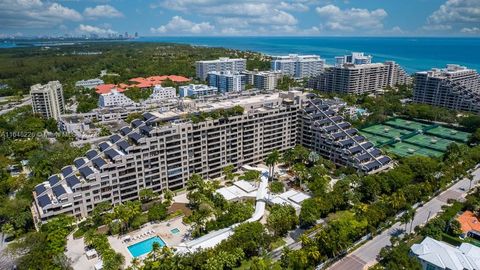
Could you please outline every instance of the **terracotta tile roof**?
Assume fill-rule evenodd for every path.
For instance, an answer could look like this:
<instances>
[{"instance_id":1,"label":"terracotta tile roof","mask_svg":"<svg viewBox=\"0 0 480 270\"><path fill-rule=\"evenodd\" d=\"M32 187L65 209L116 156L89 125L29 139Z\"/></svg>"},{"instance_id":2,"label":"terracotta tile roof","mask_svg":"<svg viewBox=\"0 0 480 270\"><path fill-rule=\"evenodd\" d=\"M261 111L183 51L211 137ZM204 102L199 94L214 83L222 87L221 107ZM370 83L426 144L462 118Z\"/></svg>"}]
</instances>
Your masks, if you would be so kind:
<instances>
[{"instance_id":1,"label":"terracotta tile roof","mask_svg":"<svg viewBox=\"0 0 480 270\"><path fill-rule=\"evenodd\" d=\"M128 81L140 83L145 81L145 78L141 77L136 77L138 78L132 78Z\"/></svg>"},{"instance_id":2,"label":"terracotta tile roof","mask_svg":"<svg viewBox=\"0 0 480 270\"><path fill-rule=\"evenodd\" d=\"M96 87L96 93L101 94L106 94L111 92L111 90L117 88L115 89L119 92L122 92L126 90L124 88L118 87L114 84L102 84L97 86Z\"/></svg>"},{"instance_id":3,"label":"terracotta tile roof","mask_svg":"<svg viewBox=\"0 0 480 270\"><path fill-rule=\"evenodd\" d=\"M169 77L167 78L174 82L187 82L191 80L187 78L182 76L174 75L170 75L166 77Z\"/></svg>"},{"instance_id":4,"label":"terracotta tile roof","mask_svg":"<svg viewBox=\"0 0 480 270\"><path fill-rule=\"evenodd\" d=\"M461 225L461 230L465 233L466 233L473 230L475 231L479 231L480 233L480 220L473 212L469 211L466 211L456 218L457 219Z\"/></svg>"}]
</instances>

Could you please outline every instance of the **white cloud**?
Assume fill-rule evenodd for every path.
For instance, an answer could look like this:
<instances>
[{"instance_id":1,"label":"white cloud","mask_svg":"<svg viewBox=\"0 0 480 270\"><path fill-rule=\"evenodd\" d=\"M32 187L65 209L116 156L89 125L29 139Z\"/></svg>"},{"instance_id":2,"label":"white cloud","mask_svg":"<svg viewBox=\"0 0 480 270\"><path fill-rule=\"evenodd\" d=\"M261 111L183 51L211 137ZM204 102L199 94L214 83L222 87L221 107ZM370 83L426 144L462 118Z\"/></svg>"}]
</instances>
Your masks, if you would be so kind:
<instances>
[{"instance_id":1,"label":"white cloud","mask_svg":"<svg viewBox=\"0 0 480 270\"><path fill-rule=\"evenodd\" d=\"M347 31L351 32L358 29L363 30L377 30L383 28L383 20L388 16L387 12L383 9L370 10L366 9L352 8L343 10L336 6L331 4L321 7L317 7L316 11L320 16L326 20L326 23L322 23L321 26L329 30L336 31Z\"/></svg>"},{"instance_id":2,"label":"white cloud","mask_svg":"<svg viewBox=\"0 0 480 270\"><path fill-rule=\"evenodd\" d=\"M188 14L194 14L198 16L207 18L211 26L215 26L217 32L212 34L227 34L231 35L238 34L254 34L262 32L268 33L277 34L278 29L291 29L298 24L297 18L289 12L302 12L308 10L308 0L293 1L283 0L246 0L242 1L226 0L164 0L151 5L152 8L163 7L161 8L177 11Z\"/></svg>"},{"instance_id":3,"label":"white cloud","mask_svg":"<svg viewBox=\"0 0 480 270\"><path fill-rule=\"evenodd\" d=\"M428 21L431 23L437 23L441 24L446 23L457 23L461 22L468 23L480 23L480 1L476 0L448 0L442 5L434 12L429 16Z\"/></svg>"},{"instance_id":4,"label":"white cloud","mask_svg":"<svg viewBox=\"0 0 480 270\"><path fill-rule=\"evenodd\" d=\"M108 29L95 26L80 24L78 28L77 27L77 32L84 34L95 34L99 35L116 34L117 32L111 29Z\"/></svg>"},{"instance_id":5,"label":"white cloud","mask_svg":"<svg viewBox=\"0 0 480 270\"><path fill-rule=\"evenodd\" d=\"M112 6L108 5L98 5L94 7L87 7L84 11L84 15L88 17L97 18L108 18L123 17L122 13Z\"/></svg>"},{"instance_id":6,"label":"white cloud","mask_svg":"<svg viewBox=\"0 0 480 270\"><path fill-rule=\"evenodd\" d=\"M427 23L422 28L423 30L427 30L458 33L460 31L461 33L472 34L478 33L478 31L468 31L477 28L480 23L480 0L448 0L443 4L427 18Z\"/></svg>"},{"instance_id":7,"label":"white cloud","mask_svg":"<svg viewBox=\"0 0 480 270\"><path fill-rule=\"evenodd\" d=\"M0 3L0 24L4 28L34 28L51 27L56 25L60 25L63 21L78 21L82 20L82 15L74 9L69 8L57 3L45 2L38 0L2 0Z\"/></svg>"},{"instance_id":8,"label":"white cloud","mask_svg":"<svg viewBox=\"0 0 480 270\"><path fill-rule=\"evenodd\" d=\"M469 28L466 27L461 29L461 32L467 34L480 34L480 29L479 27L475 27Z\"/></svg>"},{"instance_id":9,"label":"white cloud","mask_svg":"<svg viewBox=\"0 0 480 270\"><path fill-rule=\"evenodd\" d=\"M151 32L155 33L166 34L176 35L187 34L195 34L193 35L202 34L210 34L214 30L214 26L207 22L195 23L191 21L184 19L180 16L174 16L168 23L157 28L151 28Z\"/></svg>"},{"instance_id":10,"label":"white cloud","mask_svg":"<svg viewBox=\"0 0 480 270\"><path fill-rule=\"evenodd\" d=\"M309 7L303 3L299 3L293 2L292 3L284 2L282 0L278 6L279 9L284 10L296 12L305 12L309 10Z\"/></svg>"}]
</instances>

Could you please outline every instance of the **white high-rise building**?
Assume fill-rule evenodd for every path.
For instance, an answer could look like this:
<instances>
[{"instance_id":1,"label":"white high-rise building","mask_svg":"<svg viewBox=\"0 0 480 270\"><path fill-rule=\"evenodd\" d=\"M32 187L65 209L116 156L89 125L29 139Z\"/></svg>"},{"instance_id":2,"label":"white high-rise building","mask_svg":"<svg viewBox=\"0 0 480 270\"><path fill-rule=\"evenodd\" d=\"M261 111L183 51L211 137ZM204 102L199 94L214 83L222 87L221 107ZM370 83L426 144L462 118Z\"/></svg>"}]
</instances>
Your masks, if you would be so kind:
<instances>
[{"instance_id":1,"label":"white high-rise building","mask_svg":"<svg viewBox=\"0 0 480 270\"><path fill-rule=\"evenodd\" d=\"M215 60L205 60L196 62L196 77L206 81L209 72L226 72L239 73L246 70L246 59L240 58L233 59L226 57L222 58Z\"/></svg>"},{"instance_id":2,"label":"white high-rise building","mask_svg":"<svg viewBox=\"0 0 480 270\"><path fill-rule=\"evenodd\" d=\"M354 52L350 55L339 56L335 57L335 66L337 67L341 67L345 64L355 64L353 65L371 64L372 62L372 56L370 55L366 55L362 52Z\"/></svg>"},{"instance_id":3,"label":"white high-rise building","mask_svg":"<svg viewBox=\"0 0 480 270\"><path fill-rule=\"evenodd\" d=\"M413 101L417 103L421 103L444 107L449 109L465 111L471 111L476 113L480 113L480 76L477 71L463 66L449 64L445 69L434 69L427 71L417 72L415 76L413 92Z\"/></svg>"},{"instance_id":4,"label":"white high-rise building","mask_svg":"<svg viewBox=\"0 0 480 270\"><path fill-rule=\"evenodd\" d=\"M219 91L223 93L228 92L237 92L241 91L245 89L245 82L244 75L236 73L228 72L209 72L208 75L208 85L210 86L217 87Z\"/></svg>"},{"instance_id":5,"label":"white high-rise building","mask_svg":"<svg viewBox=\"0 0 480 270\"><path fill-rule=\"evenodd\" d=\"M123 94L119 92L115 89L112 89L110 93L101 94L99 98L99 106L102 107L119 107L124 106L133 105L135 102Z\"/></svg>"},{"instance_id":6,"label":"white high-rise building","mask_svg":"<svg viewBox=\"0 0 480 270\"><path fill-rule=\"evenodd\" d=\"M53 118L57 120L61 117L59 116L64 113L65 107L64 103L63 90L62 86L59 81L51 81L44 85L38 84L31 86L30 94L32 99L32 104L33 112L40 114L45 118Z\"/></svg>"},{"instance_id":7,"label":"white high-rise building","mask_svg":"<svg viewBox=\"0 0 480 270\"><path fill-rule=\"evenodd\" d=\"M266 90L273 90L277 87L278 81L278 80L282 78L283 74L279 71L267 71L263 72L263 71L257 73L253 75L253 84L254 88Z\"/></svg>"},{"instance_id":8,"label":"white high-rise building","mask_svg":"<svg viewBox=\"0 0 480 270\"><path fill-rule=\"evenodd\" d=\"M325 64L325 60L320 58L320 56L316 55L304 55L290 54L287 56L273 56L271 63L271 70L276 71L282 71L284 75L289 75L296 78L300 78L311 77L319 74L323 69Z\"/></svg>"}]
</instances>

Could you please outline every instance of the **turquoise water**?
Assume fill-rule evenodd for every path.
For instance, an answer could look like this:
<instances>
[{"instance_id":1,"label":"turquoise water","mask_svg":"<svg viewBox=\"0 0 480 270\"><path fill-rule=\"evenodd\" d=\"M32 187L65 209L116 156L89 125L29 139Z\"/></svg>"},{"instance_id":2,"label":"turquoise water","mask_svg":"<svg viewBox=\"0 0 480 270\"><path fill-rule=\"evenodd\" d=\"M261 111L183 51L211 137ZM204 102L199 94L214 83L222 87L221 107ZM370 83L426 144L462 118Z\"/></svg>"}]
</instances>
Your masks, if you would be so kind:
<instances>
[{"instance_id":1,"label":"turquoise water","mask_svg":"<svg viewBox=\"0 0 480 270\"><path fill-rule=\"evenodd\" d=\"M177 234L181 231L177 228L175 228L171 230L171 233L173 234Z\"/></svg>"},{"instance_id":2,"label":"turquoise water","mask_svg":"<svg viewBox=\"0 0 480 270\"><path fill-rule=\"evenodd\" d=\"M431 37L427 38L421 37L142 37L134 42L170 42L217 47L223 47L235 49L255 51L273 55L293 53L304 54L318 54L330 64L334 64L334 57L356 51L364 52L373 56L375 62L381 62L387 60L392 60L398 62L409 72L431 69L433 67L443 67L447 64L453 63L463 65L480 70L480 38L449 38Z\"/></svg>"},{"instance_id":3,"label":"turquoise water","mask_svg":"<svg viewBox=\"0 0 480 270\"><path fill-rule=\"evenodd\" d=\"M160 237L156 236L130 246L128 246L128 249L132 256L136 258L149 253L152 251L153 247L153 243L158 242L161 248L162 247L166 245L165 243Z\"/></svg>"},{"instance_id":4,"label":"turquoise water","mask_svg":"<svg viewBox=\"0 0 480 270\"><path fill-rule=\"evenodd\" d=\"M213 47L221 47L260 52L271 55L294 53L301 54L317 54L326 59L328 64L333 64L335 56L347 54L353 51L364 52L373 56L375 62L382 62L386 60L392 60L398 62L410 73L422 70L428 70L434 67L443 67L447 64L460 64L480 71L480 38L456 38L434 37L142 37L137 39L125 41L92 40L88 41L83 40L75 41L76 43L97 42L171 42ZM24 42L14 41L0 42L0 48L10 48L22 46L38 46L42 44L36 41ZM58 41L59 44L66 41Z\"/></svg>"}]
</instances>

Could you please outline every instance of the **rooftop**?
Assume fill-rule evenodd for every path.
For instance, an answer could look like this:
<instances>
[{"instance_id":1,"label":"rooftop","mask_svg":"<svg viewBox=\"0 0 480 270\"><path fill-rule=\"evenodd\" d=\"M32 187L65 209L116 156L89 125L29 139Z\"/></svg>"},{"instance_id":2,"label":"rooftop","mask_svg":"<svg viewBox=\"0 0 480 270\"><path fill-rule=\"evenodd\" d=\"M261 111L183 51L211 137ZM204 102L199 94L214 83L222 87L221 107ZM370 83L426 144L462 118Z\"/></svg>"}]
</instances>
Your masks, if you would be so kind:
<instances>
[{"instance_id":1,"label":"rooftop","mask_svg":"<svg viewBox=\"0 0 480 270\"><path fill-rule=\"evenodd\" d=\"M474 214L474 213L470 211L466 211L461 214L461 215L457 217L457 219L461 225L461 229L464 233L468 233L470 231L475 231L480 232L480 221L479 217Z\"/></svg>"}]
</instances>

